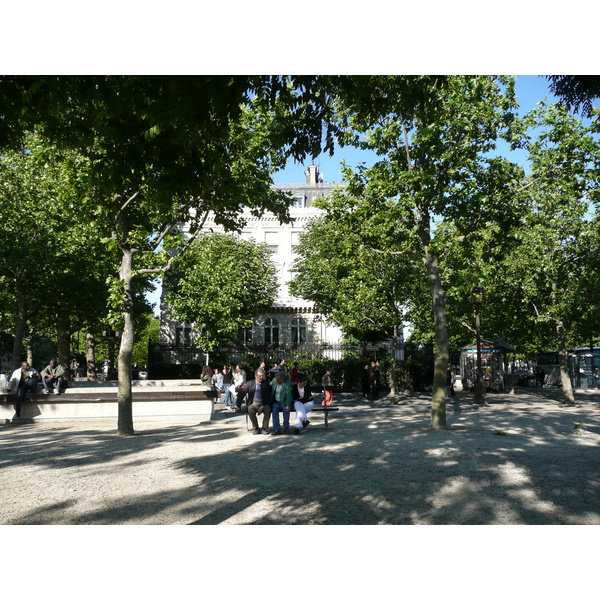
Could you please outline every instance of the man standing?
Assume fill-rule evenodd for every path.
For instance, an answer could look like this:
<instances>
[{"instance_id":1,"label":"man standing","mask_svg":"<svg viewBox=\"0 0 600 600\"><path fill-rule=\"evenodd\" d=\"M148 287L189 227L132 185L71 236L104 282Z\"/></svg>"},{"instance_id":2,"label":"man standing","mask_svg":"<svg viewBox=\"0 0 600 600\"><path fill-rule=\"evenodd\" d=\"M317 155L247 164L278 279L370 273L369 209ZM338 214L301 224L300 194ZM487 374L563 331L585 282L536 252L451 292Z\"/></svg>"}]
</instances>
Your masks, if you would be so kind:
<instances>
[{"instance_id":1,"label":"man standing","mask_svg":"<svg viewBox=\"0 0 600 600\"><path fill-rule=\"evenodd\" d=\"M244 389L244 393L238 395L238 408L240 408L242 398L247 395L248 399L248 415L252 423L254 435L262 433L267 434L268 425L271 413L271 388L269 383L264 380L264 372L259 368L255 373L255 379L247 383ZM257 416L263 414L262 425L259 429Z\"/></svg>"},{"instance_id":2,"label":"man standing","mask_svg":"<svg viewBox=\"0 0 600 600\"><path fill-rule=\"evenodd\" d=\"M49 365L44 368L41 373L43 386L44 386L44 394L49 394L52 386L54 389L54 394L58 395L60 393L60 389L65 373L65 369L58 363L56 359L51 359Z\"/></svg>"},{"instance_id":3,"label":"man standing","mask_svg":"<svg viewBox=\"0 0 600 600\"><path fill-rule=\"evenodd\" d=\"M10 383L11 387L15 388L17 396L15 408L17 418L20 418L21 414L21 407L27 391L36 392L39 373L34 369L32 369L27 361L23 361L20 367L13 372L10 378Z\"/></svg>"},{"instance_id":4,"label":"man standing","mask_svg":"<svg viewBox=\"0 0 600 600\"><path fill-rule=\"evenodd\" d=\"M300 379L300 373L298 367L299 362L293 362L293 367L290 373L290 378L293 385L298 383Z\"/></svg>"}]
</instances>

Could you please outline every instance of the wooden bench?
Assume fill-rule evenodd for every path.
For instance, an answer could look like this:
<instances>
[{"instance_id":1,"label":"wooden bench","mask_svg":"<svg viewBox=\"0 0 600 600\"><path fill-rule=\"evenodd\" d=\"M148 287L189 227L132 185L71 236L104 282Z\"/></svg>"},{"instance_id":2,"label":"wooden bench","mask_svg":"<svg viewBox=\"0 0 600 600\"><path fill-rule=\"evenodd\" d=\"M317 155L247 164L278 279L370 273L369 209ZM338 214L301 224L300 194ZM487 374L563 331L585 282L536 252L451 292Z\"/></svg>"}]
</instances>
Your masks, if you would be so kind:
<instances>
[{"instance_id":1,"label":"wooden bench","mask_svg":"<svg viewBox=\"0 0 600 600\"><path fill-rule=\"evenodd\" d=\"M311 412L324 412L324 421L325 427L327 430L328 426L328 416L329 412L332 412L339 411L339 407L331 406L320 406L313 408ZM293 409L289 411L292 412L296 412Z\"/></svg>"},{"instance_id":2,"label":"wooden bench","mask_svg":"<svg viewBox=\"0 0 600 600\"><path fill-rule=\"evenodd\" d=\"M324 412L324 424L326 429L328 429L328 416L330 412L339 411L339 407L333 406L315 406L310 412ZM246 415L246 426L248 431L248 420L247 405L246 407L246 411L244 411ZM290 414L296 412L293 406L290 410Z\"/></svg>"}]
</instances>

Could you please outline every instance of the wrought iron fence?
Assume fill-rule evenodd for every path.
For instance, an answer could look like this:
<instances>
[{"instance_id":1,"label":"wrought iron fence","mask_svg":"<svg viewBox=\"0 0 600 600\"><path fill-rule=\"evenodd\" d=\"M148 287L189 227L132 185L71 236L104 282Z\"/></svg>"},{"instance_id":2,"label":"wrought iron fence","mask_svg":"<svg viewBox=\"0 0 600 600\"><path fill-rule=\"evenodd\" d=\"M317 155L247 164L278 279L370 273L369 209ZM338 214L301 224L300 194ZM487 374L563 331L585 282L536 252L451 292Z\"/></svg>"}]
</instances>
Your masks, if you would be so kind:
<instances>
[{"instance_id":1,"label":"wrought iron fence","mask_svg":"<svg viewBox=\"0 0 600 600\"><path fill-rule=\"evenodd\" d=\"M393 357L394 345L392 341L373 344L350 344L346 343L336 344L306 343L295 345L237 345L233 344L219 347L212 351L208 352L196 347L178 346L162 344L150 344L149 351L149 369L162 365L180 365L229 364L244 363L248 365L258 365L262 360L267 364L284 360L288 363L305 359L338 361L353 358L368 360L380 360Z\"/></svg>"}]
</instances>

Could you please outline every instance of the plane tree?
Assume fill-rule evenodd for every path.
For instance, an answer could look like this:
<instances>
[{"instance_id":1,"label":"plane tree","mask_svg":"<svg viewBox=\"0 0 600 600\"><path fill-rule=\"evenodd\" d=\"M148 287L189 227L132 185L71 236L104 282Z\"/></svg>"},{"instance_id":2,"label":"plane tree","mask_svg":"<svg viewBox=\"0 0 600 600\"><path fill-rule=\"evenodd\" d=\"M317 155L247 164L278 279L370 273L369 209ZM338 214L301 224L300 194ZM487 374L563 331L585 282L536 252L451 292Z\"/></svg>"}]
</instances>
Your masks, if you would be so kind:
<instances>
[{"instance_id":1,"label":"plane tree","mask_svg":"<svg viewBox=\"0 0 600 600\"><path fill-rule=\"evenodd\" d=\"M505 285L512 279L514 285L505 288L513 291L515 301L521 305L522 310L533 318L538 330L551 326L554 331L554 345L558 350L564 404L573 405L574 399L567 364L567 347L583 334L583 339L598 333L597 308L600 304L597 286L589 280L597 270L598 240L594 216L595 206L600 198L600 144L597 137L598 121L587 127L565 108L559 105L546 107L543 103L526 117L533 134L527 145L530 168L528 188L532 204L517 233L519 240L519 250L495 266L505 272Z\"/></svg>"},{"instance_id":2,"label":"plane tree","mask_svg":"<svg viewBox=\"0 0 600 600\"><path fill-rule=\"evenodd\" d=\"M35 334L45 334L58 341L58 355L62 364L69 365L69 335L81 326L81 322L91 322L106 314L106 294L105 280L116 258L106 254L102 230L91 223L84 209L86 189L79 175L85 164L74 151L62 151L35 135L28 135L17 150L4 150L0 158L0 206L4 224L0 233L0 268L5 298L3 304L7 313L5 328L9 327L14 334L12 354L14 367L23 359L24 339Z\"/></svg>"},{"instance_id":3,"label":"plane tree","mask_svg":"<svg viewBox=\"0 0 600 600\"><path fill-rule=\"evenodd\" d=\"M0 122L0 145L15 141L24 127L36 127L44 136L76 149L87 161L90 193L89 216L93 222L108 225L112 247L120 254L120 265L109 285L109 299L115 327L122 331L118 363L118 435L134 434L130 375L134 336L132 287L135 277L160 276L170 269L174 255L182 253L201 231L208 214L214 211L216 223L231 231L244 226L239 216L246 207L256 215L268 210L284 221L288 218L289 195L270 189L272 172L283 166L289 156L301 161L307 154L318 155L324 146L333 149L331 128L322 128L328 119L328 91L316 78L213 76L181 77L108 76L76 77L4 77L0 82L0 92L4 100ZM174 254L166 252L179 239L174 234L182 221L188 222L190 235Z\"/></svg>"},{"instance_id":4,"label":"plane tree","mask_svg":"<svg viewBox=\"0 0 600 600\"><path fill-rule=\"evenodd\" d=\"M517 200L516 187L522 176L521 170L495 152L498 140L503 137L510 142L518 140L514 129L516 103L513 80L509 78L481 76L469 77L374 77L359 79L360 93L342 94L339 106L340 127L345 130L340 142L377 152L379 158L372 167L361 165L355 170L345 167L344 174L350 196L369 199L371 214L384 212L402 229L409 233L404 250L417 251L421 262L421 274L428 281L435 336L435 356L431 424L434 429L446 428L445 396L449 346L445 290L443 286L441 256L445 248L436 237L436 226L447 221L454 222L458 236L467 236L493 221L505 223L516 216L518 210L505 210ZM471 287L479 278L474 272Z\"/></svg>"},{"instance_id":5,"label":"plane tree","mask_svg":"<svg viewBox=\"0 0 600 600\"><path fill-rule=\"evenodd\" d=\"M173 318L195 325L196 343L205 350L211 350L220 344L233 341L241 327L251 327L253 318L272 307L278 292L277 270L271 259L273 252L264 243L258 244L251 240L243 240L231 234L215 233L206 233L199 236L188 248L185 253L176 257L172 267L165 276L163 286L166 301L171 308Z\"/></svg>"},{"instance_id":6,"label":"plane tree","mask_svg":"<svg viewBox=\"0 0 600 600\"><path fill-rule=\"evenodd\" d=\"M567 347L586 343L600 333L598 325L600 298L595 276L598 271L598 235L595 208L598 199L599 149L595 125L586 126L561 105L546 106L542 103L522 121L528 132L526 147L529 171L520 187L520 204L519 219L512 222L508 228L492 223L464 238L451 231L446 233L445 281L450 293L449 320L459 321L469 327L469 314L463 307L473 309L461 280L468 282L468 272L477 272L484 295L482 315L484 329L489 337L496 334L508 340L520 353L531 356L543 350L558 348L565 405L574 403L566 359Z\"/></svg>"},{"instance_id":7,"label":"plane tree","mask_svg":"<svg viewBox=\"0 0 600 600\"><path fill-rule=\"evenodd\" d=\"M375 215L370 212L371 204L363 199L349 196L341 187L326 198L315 201L314 205L323 210L323 214L310 222L303 232L295 249L297 255L293 268L294 276L288 287L292 294L313 302L316 311L324 315L342 330L346 337L375 340L391 338L403 324L411 296L410 292L419 282L415 265L401 249L406 238L405 232L389 219L385 209Z\"/></svg>"}]
</instances>

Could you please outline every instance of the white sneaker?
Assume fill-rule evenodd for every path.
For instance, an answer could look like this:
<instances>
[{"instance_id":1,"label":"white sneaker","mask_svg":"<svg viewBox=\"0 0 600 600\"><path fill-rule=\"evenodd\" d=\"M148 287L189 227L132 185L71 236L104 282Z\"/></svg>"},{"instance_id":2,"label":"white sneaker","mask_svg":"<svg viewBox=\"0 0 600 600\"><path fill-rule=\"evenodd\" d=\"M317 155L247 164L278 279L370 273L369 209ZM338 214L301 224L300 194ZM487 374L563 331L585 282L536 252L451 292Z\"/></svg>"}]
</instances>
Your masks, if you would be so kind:
<instances>
[{"instance_id":1,"label":"white sneaker","mask_svg":"<svg viewBox=\"0 0 600 600\"><path fill-rule=\"evenodd\" d=\"M49 391L46 389L44 389L43 392L46 396L47 395L49 394Z\"/></svg>"},{"instance_id":2,"label":"white sneaker","mask_svg":"<svg viewBox=\"0 0 600 600\"><path fill-rule=\"evenodd\" d=\"M54 394L58 395L59 393L59 392L56 388L54 391Z\"/></svg>"}]
</instances>

